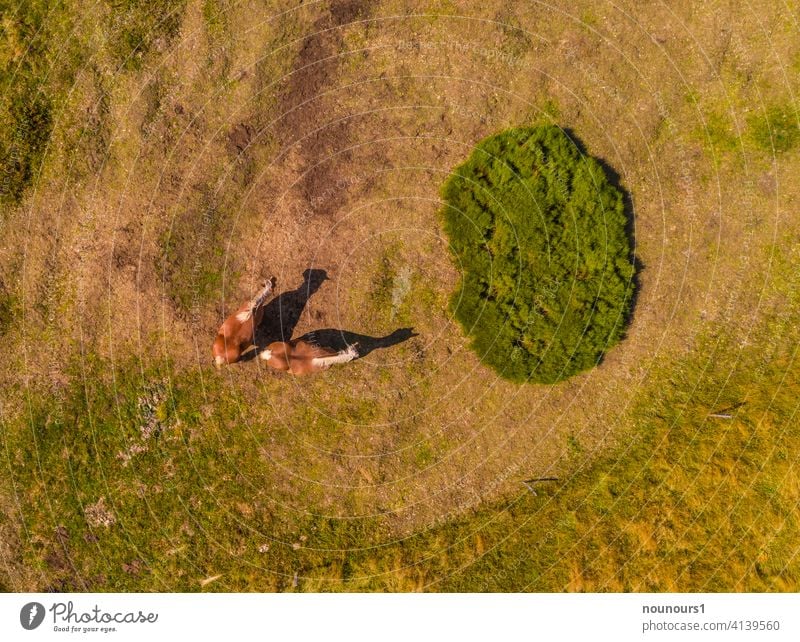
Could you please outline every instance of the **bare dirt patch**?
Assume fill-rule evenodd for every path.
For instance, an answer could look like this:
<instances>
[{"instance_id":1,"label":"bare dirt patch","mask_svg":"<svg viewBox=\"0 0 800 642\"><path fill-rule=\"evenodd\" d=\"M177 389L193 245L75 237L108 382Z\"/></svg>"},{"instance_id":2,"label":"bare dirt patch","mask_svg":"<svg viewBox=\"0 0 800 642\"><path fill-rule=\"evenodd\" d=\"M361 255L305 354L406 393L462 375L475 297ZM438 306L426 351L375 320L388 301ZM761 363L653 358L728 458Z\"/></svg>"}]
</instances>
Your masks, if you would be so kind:
<instances>
[{"instance_id":1,"label":"bare dirt patch","mask_svg":"<svg viewBox=\"0 0 800 642\"><path fill-rule=\"evenodd\" d=\"M330 119L335 112L332 97L325 97L325 93L335 88L342 46L342 27L357 19L368 19L371 5L363 0L347 0L335 3L312 24L310 34L302 42L286 87L281 93L277 108L282 115L277 124L278 138L286 148L297 147L300 177L296 186L302 197L317 215L328 217L347 201L347 189L330 191L353 158L347 147L352 141L352 124L348 118Z\"/></svg>"}]
</instances>

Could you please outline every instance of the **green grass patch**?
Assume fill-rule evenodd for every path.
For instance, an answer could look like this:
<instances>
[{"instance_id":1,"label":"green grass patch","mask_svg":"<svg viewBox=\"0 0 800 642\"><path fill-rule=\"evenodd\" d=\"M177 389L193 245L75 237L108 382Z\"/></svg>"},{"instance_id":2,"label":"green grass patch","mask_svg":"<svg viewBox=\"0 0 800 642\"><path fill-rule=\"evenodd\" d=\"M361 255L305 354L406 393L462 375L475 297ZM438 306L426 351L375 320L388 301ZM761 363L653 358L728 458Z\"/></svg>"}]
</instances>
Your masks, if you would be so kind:
<instances>
[{"instance_id":1,"label":"green grass patch","mask_svg":"<svg viewBox=\"0 0 800 642\"><path fill-rule=\"evenodd\" d=\"M631 307L634 274L622 192L610 184L599 161L584 155L565 132L554 125L509 130L481 142L466 163L457 168L443 187L443 219L457 267L462 271L462 283L451 299L453 311L482 361L510 380L520 382L554 383L596 365L606 351L622 338Z\"/></svg>"},{"instance_id":2,"label":"green grass patch","mask_svg":"<svg viewBox=\"0 0 800 642\"><path fill-rule=\"evenodd\" d=\"M531 50L532 44L531 38L528 32L522 25L519 19L507 12L500 12L499 17L501 36L501 50L503 54L513 61L517 61Z\"/></svg>"},{"instance_id":3,"label":"green grass patch","mask_svg":"<svg viewBox=\"0 0 800 642\"><path fill-rule=\"evenodd\" d=\"M800 580L800 522L794 509L799 495L795 475L800 449L800 425L796 420L800 379L789 339L779 348L737 354L730 343L706 338L698 354L714 355L713 363L695 358L653 374L660 385L643 396L635 413L637 424L620 445L583 468L580 449L573 453L576 468L570 478L537 486L536 497L521 486L518 495L381 549L350 555L351 580L344 589L369 590L525 591L796 591ZM728 408L734 419L713 419L709 415Z\"/></svg>"},{"instance_id":4,"label":"green grass patch","mask_svg":"<svg viewBox=\"0 0 800 642\"><path fill-rule=\"evenodd\" d=\"M111 10L112 29L108 47L117 62L126 70L136 70L141 69L145 56L154 44L163 49L167 47L179 32L186 0L167 0L157 3L148 2L148 0L106 0Z\"/></svg>"},{"instance_id":5,"label":"green grass patch","mask_svg":"<svg viewBox=\"0 0 800 642\"><path fill-rule=\"evenodd\" d=\"M217 75L221 78L226 78L230 70L231 61L230 59L229 44L233 37L230 31L230 25L229 14L232 9L232 3L228 0L203 0L202 9L202 14L208 40L209 52L206 68L211 75Z\"/></svg>"},{"instance_id":6,"label":"green grass patch","mask_svg":"<svg viewBox=\"0 0 800 642\"><path fill-rule=\"evenodd\" d=\"M727 114L720 113L712 111L704 114L705 120L704 126L696 131L695 136L705 144L716 155L736 151L739 144L739 140L734 129L732 121Z\"/></svg>"},{"instance_id":7,"label":"green grass patch","mask_svg":"<svg viewBox=\"0 0 800 642\"><path fill-rule=\"evenodd\" d=\"M52 130L53 118L52 91L47 82L47 76L50 71L47 57L49 52L48 29L48 2L21 3L13 12L3 12L3 19L0 23L0 116L0 203L17 204L32 181L41 161Z\"/></svg>"},{"instance_id":8,"label":"green grass patch","mask_svg":"<svg viewBox=\"0 0 800 642\"><path fill-rule=\"evenodd\" d=\"M193 196L192 202L177 211L169 228L163 233L160 241L161 251L158 267L165 284L165 288L179 311L194 318L205 310L209 302L221 302L224 296L223 287L227 281L228 291L233 287L245 267L225 253L232 222L235 197L231 197L225 192L208 187Z\"/></svg>"},{"instance_id":9,"label":"green grass patch","mask_svg":"<svg viewBox=\"0 0 800 642\"><path fill-rule=\"evenodd\" d=\"M383 324L404 323L413 323L414 311L420 308L423 315L427 313L434 301L435 293L423 280L421 274L417 271L404 259L401 244L394 243L385 247L375 262L371 274L368 294L371 310L376 320Z\"/></svg>"},{"instance_id":10,"label":"green grass patch","mask_svg":"<svg viewBox=\"0 0 800 642\"><path fill-rule=\"evenodd\" d=\"M122 68L128 70L141 69L147 53L155 45L163 49L169 46L179 31L186 0L171 0L156 4L140 0L115 0L108 2L108 15L93 15L77 3L48 0L27 0L7 9L0 24L0 204L16 206L36 179L56 123L79 70L91 68L108 55ZM99 154L85 138L99 137L101 146L106 124L96 120L83 129L75 126L68 133L67 147L78 143L82 153ZM93 22L105 43L103 51L92 50L93 29L80 28L80 22ZM108 106L101 105L101 115Z\"/></svg>"},{"instance_id":11,"label":"green grass patch","mask_svg":"<svg viewBox=\"0 0 800 642\"><path fill-rule=\"evenodd\" d=\"M773 105L767 109L765 113L760 112L751 116L748 120L751 135L754 141L762 150L772 153L773 151L779 153L787 152L794 148L800 140L800 129L798 125L798 117L795 109L789 106L783 106Z\"/></svg>"},{"instance_id":12,"label":"green grass patch","mask_svg":"<svg viewBox=\"0 0 800 642\"><path fill-rule=\"evenodd\" d=\"M21 388L13 392L28 410L11 421L3 420L4 450L15 464L10 473L17 488L23 489L21 510L25 520L24 564L45 574L44 590L202 590L202 580L221 574L220 582L208 585L208 590L291 590L295 572L341 562L345 555L324 550L354 547L380 533L380 528L371 521L354 524L299 514L284 515L270 490L276 486L275 468L263 454L268 445L253 418L249 397L210 372L175 374L173 365L164 363L143 369L133 360L117 364L116 370L106 361L89 357L82 363L73 363L70 370L71 383L61 396L26 394Z\"/></svg>"},{"instance_id":13,"label":"green grass patch","mask_svg":"<svg viewBox=\"0 0 800 642\"><path fill-rule=\"evenodd\" d=\"M370 287L369 298L376 309L380 309L389 308L392 303L392 294L397 274L397 270L395 266L397 255L397 247L389 247L382 252L373 271Z\"/></svg>"},{"instance_id":14,"label":"green grass patch","mask_svg":"<svg viewBox=\"0 0 800 642\"><path fill-rule=\"evenodd\" d=\"M275 490L284 473L269 460L273 442L255 417L252 395L211 372L178 372L168 362L142 370L136 360L117 364L91 358L71 366L69 387L61 393L8 390L21 414L3 418L2 441L25 521L24 563L47 578L42 590L437 590L460 591L796 591L800 577L800 520L797 516L800 375L794 350L800 325L784 317L777 320L785 332L776 336L771 321L750 335L754 345L741 353L734 338L708 336L687 359L655 368L632 413L637 421L618 446L589 463L577 440L571 439L573 470L566 478L538 486L536 497L523 487L504 500L400 540L391 539L382 518L334 519L285 507ZM372 418L372 408L352 398L342 412L353 419ZM421 467L435 462L435 450L422 442L410 453ZM325 420L316 430L344 429ZM710 413L731 413L732 419L713 419ZM311 421L298 406L303 427ZM219 575L218 580L203 586L202 580ZM780 335L780 344L766 341Z\"/></svg>"}]
</instances>

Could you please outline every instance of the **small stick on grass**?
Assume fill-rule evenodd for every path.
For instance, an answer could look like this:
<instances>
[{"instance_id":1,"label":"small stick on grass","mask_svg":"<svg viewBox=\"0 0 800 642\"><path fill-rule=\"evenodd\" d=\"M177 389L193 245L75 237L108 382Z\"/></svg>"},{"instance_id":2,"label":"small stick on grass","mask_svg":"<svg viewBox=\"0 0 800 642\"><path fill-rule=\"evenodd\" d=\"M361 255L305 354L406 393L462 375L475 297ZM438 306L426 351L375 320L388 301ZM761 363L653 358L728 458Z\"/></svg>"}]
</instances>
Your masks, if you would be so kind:
<instances>
[{"instance_id":1,"label":"small stick on grass","mask_svg":"<svg viewBox=\"0 0 800 642\"><path fill-rule=\"evenodd\" d=\"M222 573L217 575L211 576L204 579L200 581L200 586L203 587L217 580L222 577Z\"/></svg>"},{"instance_id":2,"label":"small stick on grass","mask_svg":"<svg viewBox=\"0 0 800 642\"><path fill-rule=\"evenodd\" d=\"M533 486L533 484L541 482L558 481L558 478L554 477L544 477L540 478L533 478L521 481L531 492L534 496L538 496Z\"/></svg>"},{"instance_id":3,"label":"small stick on grass","mask_svg":"<svg viewBox=\"0 0 800 642\"><path fill-rule=\"evenodd\" d=\"M732 411L736 410L745 405L746 401L741 401L720 409L717 412L708 414L708 417L713 418L728 419L732 419L733 417Z\"/></svg>"}]
</instances>

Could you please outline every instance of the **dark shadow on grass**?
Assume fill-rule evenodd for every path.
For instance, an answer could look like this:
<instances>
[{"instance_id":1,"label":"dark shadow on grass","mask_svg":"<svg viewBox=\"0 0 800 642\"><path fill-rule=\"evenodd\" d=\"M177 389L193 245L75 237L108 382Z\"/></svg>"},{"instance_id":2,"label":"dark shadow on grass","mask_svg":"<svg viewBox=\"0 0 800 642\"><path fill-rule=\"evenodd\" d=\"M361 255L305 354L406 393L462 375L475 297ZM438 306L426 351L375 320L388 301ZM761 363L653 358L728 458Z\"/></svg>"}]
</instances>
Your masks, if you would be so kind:
<instances>
[{"instance_id":1,"label":"dark shadow on grass","mask_svg":"<svg viewBox=\"0 0 800 642\"><path fill-rule=\"evenodd\" d=\"M626 329L632 322L640 289L640 273L646 267L636 254L635 221L633 201L631 195L622 185L620 174L603 158L590 154L584 144L572 129L566 128L561 128L576 147L582 156L594 158L602 168L609 183L622 194L626 224L625 229L631 251L629 258L635 268L630 284L632 290L629 308L623 322Z\"/></svg>"},{"instance_id":2,"label":"dark shadow on grass","mask_svg":"<svg viewBox=\"0 0 800 642\"><path fill-rule=\"evenodd\" d=\"M276 341L290 341L297 325L308 301L328 278L326 271L321 269L308 269L304 271L302 284L294 290L282 293L265 305L263 319L255 332L256 350L251 350L242 356L242 361L250 361L269 344ZM355 343L358 344L359 357L363 357L376 349L391 347L419 335L410 328L401 328L384 337L375 337L338 329L327 328L310 332L298 338L310 343L340 351Z\"/></svg>"},{"instance_id":3,"label":"dark shadow on grass","mask_svg":"<svg viewBox=\"0 0 800 642\"><path fill-rule=\"evenodd\" d=\"M249 352L244 360L251 359L266 346L275 341L289 341L293 334L308 301L328 278L326 271L321 269L308 269L303 272L303 281L296 289L282 293L267 303L264 309L264 314L262 322L255 330L255 343L258 350Z\"/></svg>"},{"instance_id":4,"label":"dark shadow on grass","mask_svg":"<svg viewBox=\"0 0 800 642\"><path fill-rule=\"evenodd\" d=\"M346 349L349 345L358 344L358 353L360 359L374 350L391 347L419 335L410 328L399 328L390 334L383 337L374 337L343 330L329 328L311 331L299 338L301 340L338 351Z\"/></svg>"}]
</instances>

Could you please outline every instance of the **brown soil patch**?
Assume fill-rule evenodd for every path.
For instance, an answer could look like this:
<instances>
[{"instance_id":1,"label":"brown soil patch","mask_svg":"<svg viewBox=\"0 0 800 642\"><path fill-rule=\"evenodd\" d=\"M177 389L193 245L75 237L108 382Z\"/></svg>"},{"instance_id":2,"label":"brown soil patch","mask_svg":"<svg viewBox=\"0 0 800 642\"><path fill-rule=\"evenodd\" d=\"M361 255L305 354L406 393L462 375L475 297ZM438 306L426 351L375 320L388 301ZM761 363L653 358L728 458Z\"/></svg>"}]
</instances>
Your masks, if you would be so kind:
<instances>
[{"instance_id":1,"label":"brown soil patch","mask_svg":"<svg viewBox=\"0 0 800 642\"><path fill-rule=\"evenodd\" d=\"M335 87L342 43L341 28L357 19L368 19L370 3L364 0L348 0L332 3L331 9L316 20L311 27L310 33L303 41L287 84L279 99L278 109L282 116L277 126L279 140L286 149L296 146L299 159L297 170L300 174L297 187L302 197L310 206L312 211L321 216L330 217L347 199L346 189L331 190L331 185L337 184L344 168L350 164L353 155L346 148L352 141L350 118L331 119L335 111L332 98L324 95L326 91Z\"/></svg>"}]
</instances>

